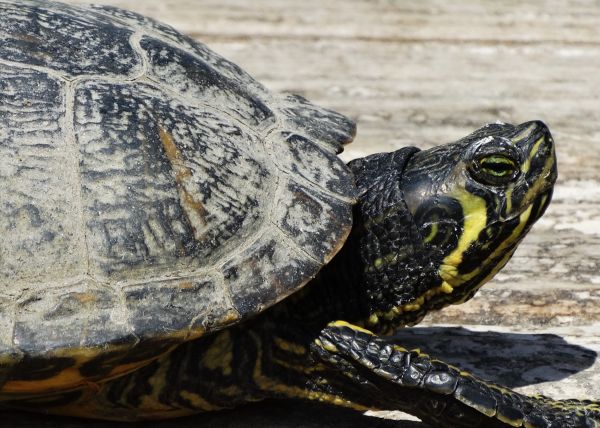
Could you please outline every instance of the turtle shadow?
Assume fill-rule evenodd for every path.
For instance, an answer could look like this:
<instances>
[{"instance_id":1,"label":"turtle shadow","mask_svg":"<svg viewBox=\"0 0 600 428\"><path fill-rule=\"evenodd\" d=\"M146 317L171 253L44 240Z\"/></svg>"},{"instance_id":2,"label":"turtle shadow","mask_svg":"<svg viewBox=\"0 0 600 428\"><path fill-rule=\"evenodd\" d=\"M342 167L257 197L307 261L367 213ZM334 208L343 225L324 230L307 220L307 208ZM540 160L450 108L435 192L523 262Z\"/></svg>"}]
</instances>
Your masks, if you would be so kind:
<instances>
[{"instance_id":1,"label":"turtle shadow","mask_svg":"<svg viewBox=\"0 0 600 428\"><path fill-rule=\"evenodd\" d=\"M480 377L507 387L514 388L548 382L559 381L591 367L595 362L598 355L594 350L575 344L570 343L560 336L553 334L535 334L485 331L475 331L460 327L412 327L400 331L389 340L408 349L418 348L432 356L470 372Z\"/></svg>"},{"instance_id":2,"label":"turtle shadow","mask_svg":"<svg viewBox=\"0 0 600 428\"><path fill-rule=\"evenodd\" d=\"M402 330L388 339L408 349L419 348L433 356L484 378L511 388L520 387L544 382L559 381L592 366L598 357L596 352L582 346L569 343L559 336L552 334L535 334L475 331L460 327L415 327ZM264 402L246 405L236 409L171 420L151 422L152 428L336 428L342 426L347 428L431 428L422 422L386 419L365 415L351 410L331 407L315 403L281 400L268 400ZM126 427L137 428L148 427L151 423L122 423L43 416L16 412L2 412L0 420L0 428L16 428L36 426L42 428L109 428ZM403 417L397 413L390 412L385 418Z\"/></svg>"},{"instance_id":3,"label":"turtle shadow","mask_svg":"<svg viewBox=\"0 0 600 428\"><path fill-rule=\"evenodd\" d=\"M0 428L28 428L32 426L40 428L146 428L150 426L154 428L340 428L431 428L423 422L385 419L378 417L368 416L348 409L336 408L316 403L286 400L268 400L260 403L251 404L234 409L163 421L131 423L86 420L71 418L45 416L18 412L8 412L1 415Z\"/></svg>"}]
</instances>

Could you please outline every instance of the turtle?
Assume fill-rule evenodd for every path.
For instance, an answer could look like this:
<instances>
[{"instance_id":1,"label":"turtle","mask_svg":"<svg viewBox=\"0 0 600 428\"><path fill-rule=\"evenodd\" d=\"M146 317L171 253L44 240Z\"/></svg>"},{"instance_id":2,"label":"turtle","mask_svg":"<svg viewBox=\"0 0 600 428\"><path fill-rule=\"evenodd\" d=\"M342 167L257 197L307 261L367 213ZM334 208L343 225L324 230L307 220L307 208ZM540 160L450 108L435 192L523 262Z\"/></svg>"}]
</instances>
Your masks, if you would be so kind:
<instances>
[{"instance_id":1,"label":"turtle","mask_svg":"<svg viewBox=\"0 0 600 428\"><path fill-rule=\"evenodd\" d=\"M355 121L297 95L273 94L236 65L165 24L119 8L104 6L76 6L40 0L0 0L0 325L0 407L116 421L168 418L227 408L272 397L312 400L362 411L369 409L404 410L437 427L600 427L600 408L597 402L528 397L482 379L417 350L404 349L391 332L419 322L426 313L468 300L509 261L518 244L549 205L557 173L554 140L542 121L488 124L455 142L424 150L410 147L344 162L337 156L356 134Z\"/></svg>"}]
</instances>

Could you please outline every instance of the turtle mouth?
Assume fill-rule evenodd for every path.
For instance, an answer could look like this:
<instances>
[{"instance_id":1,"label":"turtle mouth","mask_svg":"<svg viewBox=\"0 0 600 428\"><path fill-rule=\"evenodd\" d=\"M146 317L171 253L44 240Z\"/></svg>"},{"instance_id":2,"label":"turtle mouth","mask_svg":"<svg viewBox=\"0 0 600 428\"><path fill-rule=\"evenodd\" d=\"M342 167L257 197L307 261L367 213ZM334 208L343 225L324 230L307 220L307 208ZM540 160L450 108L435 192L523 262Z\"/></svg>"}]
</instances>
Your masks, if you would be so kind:
<instances>
[{"instance_id":1,"label":"turtle mouth","mask_svg":"<svg viewBox=\"0 0 600 428\"><path fill-rule=\"evenodd\" d=\"M551 201L553 193L553 188L551 187L543 193L533 202L530 217L528 221L527 229L536 221L543 216Z\"/></svg>"},{"instance_id":2,"label":"turtle mouth","mask_svg":"<svg viewBox=\"0 0 600 428\"><path fill-rule=\"evenodd\" d=\"M545 212L551 201L553 193L553 186L548 184L547 189L543 190L534 200L524 204L518 210L514 210L509 214L507 214L507 203L503 206L501 214L498 218L500 223L508 223L512 222L519 217L523 215L523 213L530 211L530 220L532 223L538 220Z\"/></svg>"},{"instance_id":3,"label":"turtle mouth","mask_svg":"<svg viewBox=\"0 0 600 428\"><path fill-rule=\"evenodd\" d=\"M513 186L507 189L504 194L504 201L500 211L499 220L503 222L509 222L529 211L529 216L532 223L541 217L551 200L554 185L557 179L557 166L554 141L550 132L544 123L537 121L523 123L515 128L519 133L510 140L521 150L523 157L521 167L520 176Z\"/></svg>"}]
</instances>

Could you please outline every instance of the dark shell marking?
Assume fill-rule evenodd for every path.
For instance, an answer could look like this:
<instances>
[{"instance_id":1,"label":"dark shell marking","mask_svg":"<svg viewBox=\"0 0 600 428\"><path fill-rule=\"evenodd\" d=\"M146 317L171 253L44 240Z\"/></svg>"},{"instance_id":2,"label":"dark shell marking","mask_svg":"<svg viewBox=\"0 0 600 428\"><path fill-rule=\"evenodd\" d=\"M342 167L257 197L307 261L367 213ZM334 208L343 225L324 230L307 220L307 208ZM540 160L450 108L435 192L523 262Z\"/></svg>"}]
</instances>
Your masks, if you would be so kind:
<instances>
[{"instance_id":1,"label":"dark shell marking","mask_svg":"<svg viewBox=\"0 0 600 428\"><path fill-rule=\"evenodd\" d=\"M339 114L315 106L300 97L273 95L238 67L171 28L135 14L110 7L76 7L43 1L0 0L0 265L0 381L2 394L27 394L64 389L134 369L182 342L255 314L301 287L337 252L349 232L355 191L351 173L334 154L355 135L354 123Z\"/></svg>"}]
</instances>

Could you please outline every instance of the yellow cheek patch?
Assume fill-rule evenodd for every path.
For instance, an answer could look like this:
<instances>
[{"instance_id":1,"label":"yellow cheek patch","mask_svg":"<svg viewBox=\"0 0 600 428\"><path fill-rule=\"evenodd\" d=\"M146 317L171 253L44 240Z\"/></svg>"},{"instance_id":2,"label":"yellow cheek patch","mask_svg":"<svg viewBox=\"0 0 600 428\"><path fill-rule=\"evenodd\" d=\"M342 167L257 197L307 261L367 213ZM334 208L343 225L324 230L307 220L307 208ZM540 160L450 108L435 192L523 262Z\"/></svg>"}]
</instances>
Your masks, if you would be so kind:
<instances>
[{"instance_id":1,"label":"yellow cheek patch","mask_svg":"<svg viewBox=\"0 0 600 428\"><path fill-rule=\"evenodd\" d=\"M481 274L483 270L491 269L489 273L476 287L480 287L493 277L508 261L514 252L513 246L522 238L527 223L531 216L537 214L532 212L532 199L539 195L554 164L554 156L549 155L541 172L539 179L535 181L524 196L520 205L527 204L527 208L519 214L519 223L505 240L498 245L487 258L480 263L470 272L459 272L458 267L462 265L466 254L480 239L481 234L488 227L487 204L485 199L467 191L464 185L459 184L448 194L461 204L463 215L463 229L455 249L444 258L439 268L439 275L442 280L441 286L429 289L415 298L409 303L392 308L387 311L379 311L370 315L365 324L371 326L377 326L383 319L390 321L407 312L415 312L421 310L426 302L439 295L454 293L456 289ZM539 151L545 139L541 137L534 144L522 168L522 172L526 173L531 167L531 162ZM390 254L376 260L371 268L377 269L394 262L394 255ZM439 232L439 225L433 222L427 234L422 240L426 243L433 241ZM512 197L515 186L511 185L506 188L506 215L513 210ZM488 252L490 243L481 242L481 248ZM540 207L544 206L547 196L543 196ZM504 162L503 158L493 158L494 162ZM463 300L473 294L465 294Z\"/></svg>"},{"instance_id":2,"label":"yellow cheek patch","mask_svg":"<svg viewBox=\"0 0 600 428\"><path fill-rule=\"evenodd\" d=\"M440 276L444 282L453 287L459 286L463 282L457 268L462 263L464 255L471 245L478 240L479 234L487 227L487 212L486 203L484 199L470 193L465 189L461 188L457 188L453 195L461 205L463 211L464 221L463 231L459 239L457 247L444 259L440 268Z\"/></svg>"},{"instance_id":3,"label":"yellow cheek patch","mask_svg":"<svg viewBox=\"0 0 600 428\"><path fill-rule=\"evenodd\" d=\"M519 223L512 232L510 236L503 241L487 258L480 263L480 267L468 273L459 274L456 266L448 266L442 265L439 272L443 272L452 279L456 287L463 283L472 279L481 272L481 268L488 266L491 262L499 257L506 252L509 247L522 237L524 228L531 214L532 207L531 205L519 216ZM480 286L486 283L502 269L508 261L514 252L514 249L505 254L501 261L496 264L493 269L479 285Z\"/></svg>"},{"instance_id":4,"label":"yellow cheek patch","mask_svg":"<svg viewBox=\"0 0 600 428\"><path fill-rule=\"evenodd\" d=\"M470 193L465 188L457 188L452 195L461 205L464 218L464 228L456 248L444 260L440 268L440 276L443 280L441 285L426 291L409 303L392 308L386 312L380 311L373 314L365 321L367 325L375 326L379 323L381 318L391 321L403 313L419 311L427 301L438 295L445 294L450 294L454 292L455 287L459 286L465 281L458 275L457 266L462 262L464 254L472 244L478 240L480 232L485 229L487 222L487 212L486 203L484 199ZM424 238L425 242L431 241L438 232L437 225L434 224L428 236Z\"/></svg>"}]
</instances>

